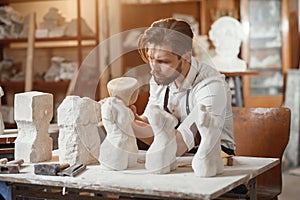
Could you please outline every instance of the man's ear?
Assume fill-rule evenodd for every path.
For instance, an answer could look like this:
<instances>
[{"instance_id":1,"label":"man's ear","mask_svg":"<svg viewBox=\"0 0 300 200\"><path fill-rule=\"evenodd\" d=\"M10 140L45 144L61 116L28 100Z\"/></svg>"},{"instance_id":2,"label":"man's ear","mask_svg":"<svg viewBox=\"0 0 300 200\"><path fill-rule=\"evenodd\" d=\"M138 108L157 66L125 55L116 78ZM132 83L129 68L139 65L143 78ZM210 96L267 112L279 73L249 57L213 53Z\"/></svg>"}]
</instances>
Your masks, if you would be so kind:
<instances>
[{"instance_id":1,"label":"man's ear","mask_svg":"<svg viewBox=\"0 0 300 200\"><path fill-rule=\"evenodd\" d=\"M182 55L182 59L190 63L191 62L192 52L193 51L188 51Z\"/></svg>"}]
</instances>

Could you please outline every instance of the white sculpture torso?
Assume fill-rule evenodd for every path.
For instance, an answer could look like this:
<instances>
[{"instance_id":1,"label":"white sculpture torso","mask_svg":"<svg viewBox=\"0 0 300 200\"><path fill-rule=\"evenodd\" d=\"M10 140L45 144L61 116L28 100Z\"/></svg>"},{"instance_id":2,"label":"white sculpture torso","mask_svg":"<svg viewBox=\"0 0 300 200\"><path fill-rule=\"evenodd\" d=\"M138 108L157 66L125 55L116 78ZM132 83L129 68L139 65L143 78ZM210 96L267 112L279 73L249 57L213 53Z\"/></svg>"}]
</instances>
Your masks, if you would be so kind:
<instances>
[{"instance_id":1,"label":"white sculpture torso","mask_svg":"<svg viewBox=\"0 0 300 200\"><path fill-rule=\"evenodd\" d=\"M155 106L151 106L148 119L154 133L154 140L149 149L147 150L146 155L145 168L152 173L156 173L160 174L163 173L167 173L171 171L176 169L176 156L177 146L175 132L175 127L178 121L174 116L154 105Z\"/></svg>"},{"instance_id":2,"label":"white sculpture torso","mask_svg":"<svg viewBox=\"0 0 300 200\"><path fill-rule=\"evenodd\" d=\"M102 121L107 134L100 148L100 154L99 158L100 164L103 169L110 170L122 170L136 166L137 164L138 149L135 136L131 125L134 119L134 115L132 111L126 106L122 100L115 97L108 97L105 101L101 108Z\"/></svg>"}]
</instances>

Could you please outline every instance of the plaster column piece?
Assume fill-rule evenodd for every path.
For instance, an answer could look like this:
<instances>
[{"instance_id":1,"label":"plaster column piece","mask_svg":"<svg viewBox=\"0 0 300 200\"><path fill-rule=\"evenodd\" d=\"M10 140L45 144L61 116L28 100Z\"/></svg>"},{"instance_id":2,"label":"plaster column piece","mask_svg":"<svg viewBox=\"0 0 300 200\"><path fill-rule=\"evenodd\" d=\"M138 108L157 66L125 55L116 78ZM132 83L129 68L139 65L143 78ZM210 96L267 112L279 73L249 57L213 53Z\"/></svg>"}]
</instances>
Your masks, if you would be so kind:
<instances>
[{"instance_id":1,"label":"plaster column piece","mask_svg":"<svg viewBox=\"0 0 300 200\"><path fill-rule=\"evenodd\" d=\"M127 106L131 105L135 103L137 99L139 91L138 88L138 82L135 78L129 77L121 77L113 79L112 80L108 82L107 87L109 94L112 97L117 97L122 100L123 100L124 104Z\"/></svg>"},{"instance_id":2,"label":"plaster column piece","mask_svg":"<svg viewBox=\"0 0 300 200\"><path fill-rule=\"evenodd\" d=\"M5 128L2 116L1 111L0 114L0 135L4 133L4 130ZM1 86L0 87L0 109L1 107L1 98L4 94L4 93Z\"/></svg>"},{"instance_id":3,"label":"plaster column piece","mask_svg":"<svg viewBox=\"0 0 300 200\"><path fill-rule=\"evenodd\" d=\"M154 140L150 147L146 153L145 168L151 172L159 174L166 173L176 169L176 156L177 146L175 132L175 127L178 122L176 118L172 115L165 111L160 109L158 106L151 106L148 119L154 133Z\"/></svg>"},{"instance_id":4,"label":"plaster column piece","mask_svg":"<svg viewBox=\"0 0 300 200\"><path fill-rule=\"evenodd\" d=\"M31 162L33 163L51 160L52 158L52 139L49 135L48 131L50 122L53 116L53 95L48 93L32 91L30 92L20 93L15 95L14 108L14 118L17 124L18 131L18 135L15 144L15 153L14 155L15 159L22 159L26 162Z\"/></svg>"},{"instance_id":5,"label":"plaster column piece","mask_svg":"<svg viewBox=\"0 0 300 200\"><path fill-rule=\"evenodd\" d=\"M198 129L201 136L201 141L197 151L193 158L192 163L192 167L196 176L205 177L209 177L214 176L223 172L224 170L224 166L223 161L221 157L221 140L220 140L222 125L223 127L224 121L218 116L214 115L206 110L205 106L201 105L198 110L194 109L190 114L195 115L196 112L198 116L194 119L200 119L196 121L196 125Z\"/></svg>"},{"instance_id":6,"label":"plaster column piece","mask_svg":"<svg viewBox=\"0 0 300 200\"><path fill-rule=\"evenodd\" d=\"M83 164L87 165L92 164L99 164L98 159L101 141L98 131L99 129L99 120L98 113L100 109L100 104L97 102L87 97L80 98L79 96L67 96L60 105L57 110L58 116L59 135L58 142L60 152L59 153L59 161L62 163L69 163L70 165L77 164Z\"/></svg>"},{"instance_id":7,"label":"plaster column piece","mask_svg":"<svg viewBox=\"0 0 300 200\"><path fill-rule=\"evenodd\" d=\"M105 139L101 145L100 152L99 160L102 168L108 170L122 170L133 167L137 165L137 161L138 149L135 136L132 127L132 123L134 120L134 115L132 111L126 106L122 100L116 97L108 97L105 101L101 108L102 120L104 127L106 130L107 135Z\"/></svg>"}]
</instances>

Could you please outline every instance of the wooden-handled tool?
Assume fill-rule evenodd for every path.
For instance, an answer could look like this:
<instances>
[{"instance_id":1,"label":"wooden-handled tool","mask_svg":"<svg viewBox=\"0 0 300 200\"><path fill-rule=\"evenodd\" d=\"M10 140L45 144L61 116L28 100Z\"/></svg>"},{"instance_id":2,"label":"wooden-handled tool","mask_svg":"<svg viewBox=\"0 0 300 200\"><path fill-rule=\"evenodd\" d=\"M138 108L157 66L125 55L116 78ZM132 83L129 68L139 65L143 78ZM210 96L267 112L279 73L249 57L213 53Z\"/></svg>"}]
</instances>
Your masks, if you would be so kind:
<instances>
[{"instance_id":1,"label":"wooden-handled tool","mask_svg":"<svg viewBox=\"0 0 300 200\"><path fill-rule=\"evenodd\" d=\"M57 164L59 163L51 164L46 164L42 163L44 164L35 164L34 167L34 173L38 175L43 175L56 176L58 172L59 172L69 167L71 165L67 164Z\"/></svg>"},{"instance_id":2,"label":"wooden-handled tool","mask_svg":"<svg viewBox=\"0 0 300 200\"><path fill-rule=\"evenodd\" d=\"M75 164L71 166L64 170L61 170L63 171L56 173L60 176L69 176L74 177L78 175L80 173L86 169L86 165L84 164Z\"/></svg>"},{"instance_id":3,"label":"wooden-handled tool","mask_svg":"<svg viewBox=\"0 0 300 200\"><path fill-rule=\"evenodd\" d=\"M6 158L2 158L4 159L0 159L0 173L3 174L10 174L19 173L21 165L25 162L24 161L23 159L16 160L13 160L8 162L8 159Z\"/></svg>"}]
</instances>

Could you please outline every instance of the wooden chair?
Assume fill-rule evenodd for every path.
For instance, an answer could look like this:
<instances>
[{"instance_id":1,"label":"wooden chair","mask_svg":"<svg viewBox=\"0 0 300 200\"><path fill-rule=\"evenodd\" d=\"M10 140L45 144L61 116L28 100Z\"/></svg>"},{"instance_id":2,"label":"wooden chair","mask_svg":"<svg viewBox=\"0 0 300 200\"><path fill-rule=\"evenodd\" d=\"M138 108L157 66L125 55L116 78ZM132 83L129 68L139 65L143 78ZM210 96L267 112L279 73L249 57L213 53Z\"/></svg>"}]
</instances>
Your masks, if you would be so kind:
<instances>
[{"instance_id":1,"label":"wooden chair","mask_svg":"<svg viewBox=\"0 0 300 200\"><path fill-rule=\"evenodd\" d=\"M288 143L290 131L290 122L291 114L290 109L281 107L279 108L257 108L233 107L234 127L234 134L237 147L235 153L239 156L269 157L282 159L283 153ZM271 170L257 177L257 199L261 200L264 199L278 199L277 196L281 193L282 187L282 176L281 165L278 165Z\"/></svg>"}]
</instances>

